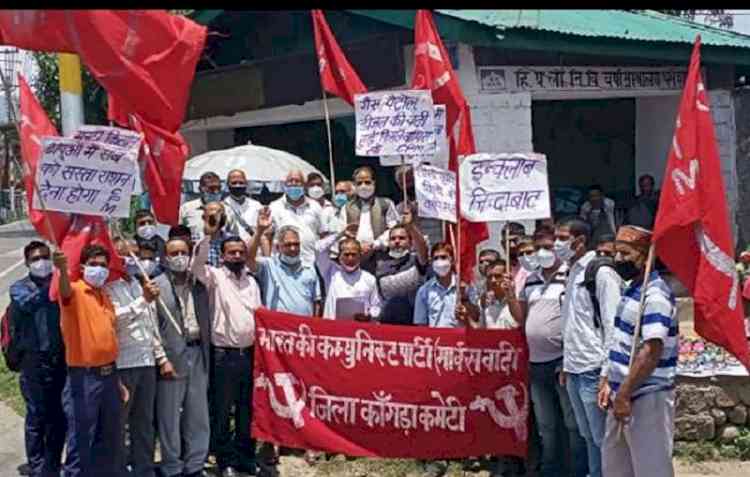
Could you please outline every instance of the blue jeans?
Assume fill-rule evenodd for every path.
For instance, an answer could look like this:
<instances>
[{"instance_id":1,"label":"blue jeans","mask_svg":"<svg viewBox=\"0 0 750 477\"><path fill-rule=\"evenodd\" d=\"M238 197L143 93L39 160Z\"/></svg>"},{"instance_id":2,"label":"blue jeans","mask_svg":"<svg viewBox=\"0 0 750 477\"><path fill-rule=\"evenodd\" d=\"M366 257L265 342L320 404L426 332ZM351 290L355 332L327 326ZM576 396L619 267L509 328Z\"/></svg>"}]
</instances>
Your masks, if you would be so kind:
<instances>
[{"instance_id":1,"label":"blue jeans","mask_svg":"<svg viewBox=\"0 0 750 477\"><path fill-rule=\"evenodd\" d=\"M26 352L23 359L20 378L20 387L26 404L25 435L26 455L34 477L59 477L67 424L63 410L62 395L66 377L66 369L64 356L38 352Z\"/></svg>"},{"instance_id":2,"label":"blue jeans","mask_svg":"<svg viewBox=\"0 0 750 477\"><path fill-rule=\"evenodd\" d=\"M530 385L534 416L541 441L542 450L541 457L541 477L554 477L563 475L564 463L570 457L572 458L573 472L574 477L585 477L588 473L587 447L586 442L579 433L575 417L567 391L559 383L558 374L562 366L562 358L544 363L531 363L529 374ZM566 431L568 435L568 449L564 449L564 440Z\"/></svg>"},{"instance_id":3,"label":"blue jeans","mask_svg":"<svg viewBox=\"0 0 750 477\"><path fill-rule=\"evenodd\" d=\"M119 391L117 374L112 363L110 372L104 373L97 369L78 368L74 367L68 368L68 375L63 393L63 406L68 422L68 433L65 477L114 477L119 475L122 468L120 423L122 403Z\"/></svg>"},{"instance_id":4,"label":"blue jeans","mask_svg":"<svg viewBox=\"0 0 750 477\"><path fill-rule=\"evenodd\" d=\"M601 462L601 448L605 431L606 413L599 408L597 402L598 384L600 380L600 368L578 374L567 374L567 389L580 433L586 441L588 451L589 473L591 477L602 477Z\"/></svg>"}]
</instances>

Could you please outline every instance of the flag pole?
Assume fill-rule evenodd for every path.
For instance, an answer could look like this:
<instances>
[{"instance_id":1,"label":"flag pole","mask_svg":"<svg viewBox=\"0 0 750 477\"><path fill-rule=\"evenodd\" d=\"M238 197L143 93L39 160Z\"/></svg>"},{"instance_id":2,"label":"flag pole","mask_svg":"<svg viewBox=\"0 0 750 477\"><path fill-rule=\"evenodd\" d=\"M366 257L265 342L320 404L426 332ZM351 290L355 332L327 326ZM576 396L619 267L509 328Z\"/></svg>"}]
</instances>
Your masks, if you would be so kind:
<instances>
[{"instance_id":1,"label":"flag pole","mask_svg":"<svg viewBox=\"0 0 750 477\"><path fill-rule=\"evenodd\" d=\"M31 177L32 186L34 193L38 198L48 232L52 240L55 249L59 248L59 244L55 235L54 231L43 197L39 192L35 177ZM12 103L10 91L10 86L4 73L0 67L0 80L2 82L6 97L8 110L17 132L20 141L22 136L21 129L15 110ZM24 160L20 168L23 175L30 175L30 171L27 164ZM33 210L33 199L30 205L29 211Z\"/></svg>"},{"instance_id":2,"label":"flag pole","mask_svg":"<svg viewBox=\"0 0 750 477\"><path fill-rule=\"evenodd\" d=\"M652 241L649 248L646 262L642 287L640 296L639 309L634 326L633 341L631 345L630 355L628 367L628 372L630 372L634 362L638 346L638 339L641 333L642 319L645 307L645 301L655 254L655 243ZM622 433L624 425L621 421L618 425L618 429L617 433L618 439L622 437Z\"/></svg>"},{"instance_id":3,"label":"flag pole","mask_svg":"<svg viewBox=\"0 0 750 477\"><path fill-rule=\"evenodd\" d=\"M321 89L322 93L324 114L326 126L329 157L329 171L332 196L334 194L336 181L335 180L334 160L332 146L332 135L330 123L330 115L327 102L327 94L321 82Z\"/></svg>"}]
</instances>

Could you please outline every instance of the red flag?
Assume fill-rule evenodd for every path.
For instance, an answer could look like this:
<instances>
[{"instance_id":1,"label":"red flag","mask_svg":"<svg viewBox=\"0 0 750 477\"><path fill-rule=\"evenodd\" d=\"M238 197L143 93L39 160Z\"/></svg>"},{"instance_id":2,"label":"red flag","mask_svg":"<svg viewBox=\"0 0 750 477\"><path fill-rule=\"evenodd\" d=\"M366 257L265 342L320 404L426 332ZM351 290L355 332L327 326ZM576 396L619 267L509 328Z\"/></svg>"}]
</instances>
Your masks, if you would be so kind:
<instances>
[{"instance_id":1,"label":"red flag","mask_svg":"<svg viewBox=\"0 0 750 477\"><path fill-rule=\"evenodd\" d=\"M71 282L76 281L82 277L80 259L82 249L89 244L99 244L108 249L110 254L109 267L110 271L107 283L123 277L125 273L125 269L123 261L119 256L115 249L105 222L102 217L76 214L73 219L67 234L59 247L68 258L68 271ZM50 300L57 301L59 294L59 272L56 268L49 294Z\"/></svg>"},{"instance_id":2,"label":"red flag","mask_svg":"<svg viewBox=\"0 0 750 477\"><path fill-rule=\"evenodd\" d=\"M173 178L174 172L182 172L187 155L187 146L177 131L183 121L196 66L202 52L206 36L206 28L181 15L172 15L163 10L8 10L0 12L0 44L14 45L26 49L77 53L96 79L109 93L109 117L123 127L128 127L130 115L136 115L144 130L152 133L145 138L152 150L158 150L165 145L161 153L145 158L148 162L146 181L152 194L155 214L161 222L175 224L178 213L172 202L179 204L181 183Z\"/></svg>"},{"instance_id":3,"label":"red flag","mask_svg":"<svg viewBox=\"0 0 750 477\"><path fill-rule=\"evenodd\" d=\"M446 105L446 129L449 135L450 152L449 169L457 173L457 210L460 210L460 198L458 174L459 166L458 156L470 155L476 152L468 104L463 94L457 77L451 65L449 56L438 33L431 14L428 10L417 10L415 22L415 55L412 88L431 90L434 103ZM461 249L456 252L461 258L460 277L467 282L471 282L473 278L473 270L476 263L476 248L479 243L490 238L486 223L472 223L459 216L458 235ZM458 132L455 128L458 121Z\"/></svg>"},{"instance_id":4,"label":"red flag","mask_svg":"<svg viewBox=\"0 0 750 477\"><path fill-rule=\"evenodd\" d=\"M367 92L366 88L340 48L321 10L313 9L312 14L316 53L318 58L319 72L321 84L324 90L343 99L351 105L355 104L353 95Z\"/></svg>"},{"instance_id":5,"label":"red flag","mask_svg":"<svg viewBox=\"0 0 750 477\"><path fill-rule=\"evenodd\" d=\"M700 72L700 35L696 40L677 117L675 132L664 178L654 232L657 255L690 291L695 301L695 331L706 339L723 347L738 358L750 370L750 354L745 334L743 308L733 254L734 248L716 138L707 94Z\"/></svg>"},{"instance_id":6,"label":"red flag","mask_svg":"<svg viewBox=\"0 0 750 477\"><path fill-rule=\"evenodd\" d=\"M70 215L65 213L48 211L49 225L45 221L44 212L33 207L34 185L37 164L42 152L41 137L46 136L59 136L56 129L21 74L18 74L19 90L19 128L21 152L24 163L24 181L26 192L30 221L40 236L47 240L58 244L61 243L70 224Z\"/></svg>"}]
</instances>

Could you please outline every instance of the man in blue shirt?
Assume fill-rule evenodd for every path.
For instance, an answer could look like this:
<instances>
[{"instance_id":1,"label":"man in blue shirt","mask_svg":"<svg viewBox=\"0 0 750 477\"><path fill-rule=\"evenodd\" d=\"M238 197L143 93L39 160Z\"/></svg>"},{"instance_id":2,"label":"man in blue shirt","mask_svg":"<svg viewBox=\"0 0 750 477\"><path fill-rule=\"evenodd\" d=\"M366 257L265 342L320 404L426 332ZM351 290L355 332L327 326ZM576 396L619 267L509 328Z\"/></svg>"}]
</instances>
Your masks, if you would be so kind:
<instances>
[{"instance_id":1,"label":"man in blue shirt","mask_svg":"<svg viewBox=\"0 0 750 477\"><path fill-rule=\"evenodd\" d=\"M608 376L602 378L598 399L600 407L611 409L607 416L605 437L602 447L603 474L609 477L673 477L672 458L674 430L675 398L674 380L678 353L678 326L674 295L670 287L655 270L651 272L645 292L646 296L642 313L640 307L647 256L651 240L651 231L634 226L622 226L616 236L615 268L627 285L617 309L614 335L610 345ZM635 357L630 367L631 347L634 339L638 339ZM640 315L641 319L640 337L634 337L636 323Z\"/></svg>"},{"instance_id":2,"label":"man in blue shirt","mask_svg":"<svg viewBox=\"0 0 750 477\"><path fill-rule=\"evenodd\" d=\"M249 243L248 266L257 277L261 287L264 306L272 310L286 312L306 316L322 316L322 294L320 280L314 268L302 262L300 252L300 234L297 228L291 225L281 226L276 233L275 243L278 253L272 257L257 257L262 235L272 227L271 211L267 206L259 211L255 233Z\"/></svg>"},{"instance_id":3,"label":"man in blue shirt","mask_svg":"<svg viewBox=\"0 0 750 477\"><path fill-rule=\"evenodd\" d=\"M64 350L60 328L60 310L58 304L49 300L49 289L52 272L49 246L39 241L32 241L24 248L24 257L30 275L13 284L10 289L11 307L14 321L19 324L19 348L23 354L21 367L20 386L26 404L25 435L26 452L32 475L37 476L60 475L61 459L67 427L62 405L62 393L66 377L66 368Z\"/></svg>"},{"instance_id":4,"label":"man in blue shirt","mask_svg":"<svg viewBox=\"0 0 750 477\"><path fill-rule=\"evenodd\" d=\"M479 309L476 305L476 300L474 296L467 296L473 292L473 288L469 288L467 293L463 283L461 289L461 304L456 306L458 276L455 272L455 262L453 246L446 242L438 242L432 248L431 253L433 277L420 287L416 295L414 311L414 325L425 325L435 328L455 328L468 325L468 320L479 322Z\"/></svg>"}]
</instances>

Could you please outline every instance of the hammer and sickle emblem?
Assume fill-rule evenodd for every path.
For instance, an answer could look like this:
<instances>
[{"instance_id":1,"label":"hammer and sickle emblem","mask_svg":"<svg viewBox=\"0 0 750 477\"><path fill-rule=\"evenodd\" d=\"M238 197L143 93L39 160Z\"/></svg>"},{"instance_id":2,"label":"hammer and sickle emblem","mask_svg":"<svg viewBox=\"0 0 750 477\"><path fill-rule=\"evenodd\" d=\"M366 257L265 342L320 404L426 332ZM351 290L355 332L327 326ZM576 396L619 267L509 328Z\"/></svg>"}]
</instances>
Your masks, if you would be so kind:
<instances>
[{"instance_id":1,"label":"hammer and sickle emblem","mask_svg":"<svg viewBox=\"0 0 750 477\"><path fill-rule=\"evenodd\" d=\"M486 411L498 427L504 428L513 429L519 440L526 441L528 437L527 419L528 415L528 394L525 384L520 384L520 393L519 392L513 384L509 384L496 390L495 394L495 398L501 402L508 414L501 412L493 398L484 398L480 396L476 396L475 400L470 404L470 410L481 411ZM516 397L520 394L524 405L519 408L516 401Z\"/></svg>"},{"instance_id":2,"label":"hammer and sickle emblem","mask_svg":"<svg viewBox=\"0 0 750 477\"><path fill-rule=\"evenodd\" d=\"M261 389L267 389L272 410L278 416L285 419L291 419L296 429L301 429L305 424L302 411L305 406L306 392L304 384L290 373L274 373L274 383L262 373L256 380L255 387ZM276 395L275 387L281 387L287 404L283 405ZM301 395L298 399L294 385L299 385L301 389Z\"/></svg>"}]
</instances>

